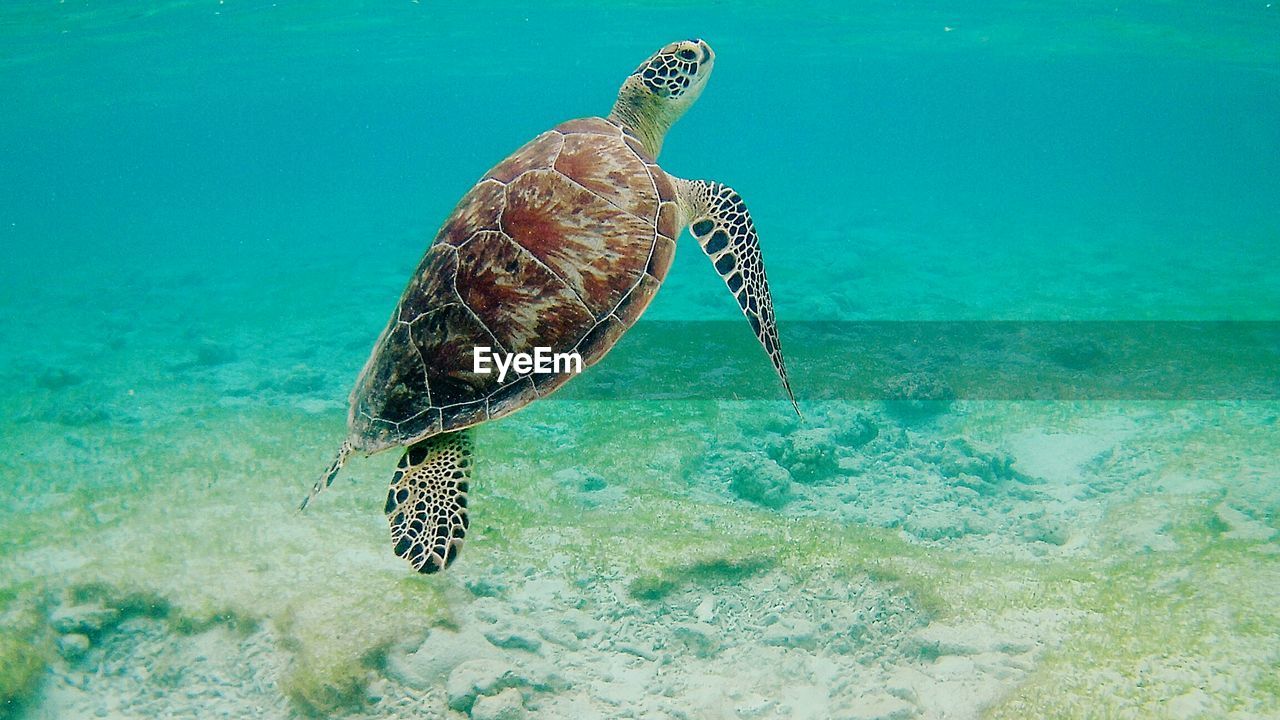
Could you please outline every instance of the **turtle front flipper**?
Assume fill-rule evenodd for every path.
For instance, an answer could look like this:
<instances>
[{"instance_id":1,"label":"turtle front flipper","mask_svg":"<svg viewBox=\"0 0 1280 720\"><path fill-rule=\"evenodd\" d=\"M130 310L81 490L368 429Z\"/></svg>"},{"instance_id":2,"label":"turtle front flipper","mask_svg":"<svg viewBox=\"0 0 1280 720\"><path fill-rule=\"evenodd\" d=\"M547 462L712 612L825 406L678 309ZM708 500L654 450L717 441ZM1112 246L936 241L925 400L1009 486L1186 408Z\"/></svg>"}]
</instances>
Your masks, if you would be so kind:
<instances>
[{"instance_id":1,"label":"turtle front flipper","mask_svg":"<svg viewBox=\"0 0 1280 720\"><path fill-rule=\"evenodd\" d=\"M473 446L469 429L432 436L407 448L393 475L385 506L395 553L409 562L420 573L434 573L450 565L462 546L468 524L467 495L472 465Z\"/></svg>"},{"instance_id":2,"label":"turtle front flipper","mask_svg":"<svg viewBox=\"0 0 1280 720\"><path fill-rule=\"evenodd\" d=\"M800 412L790 386L781 349L770 292L757 236L752 219L741 197L732 188L716 182L676 180L684 212L693 234L734 296L761 344L770 358L796 412Z\"/></svg>"}]
</instances>

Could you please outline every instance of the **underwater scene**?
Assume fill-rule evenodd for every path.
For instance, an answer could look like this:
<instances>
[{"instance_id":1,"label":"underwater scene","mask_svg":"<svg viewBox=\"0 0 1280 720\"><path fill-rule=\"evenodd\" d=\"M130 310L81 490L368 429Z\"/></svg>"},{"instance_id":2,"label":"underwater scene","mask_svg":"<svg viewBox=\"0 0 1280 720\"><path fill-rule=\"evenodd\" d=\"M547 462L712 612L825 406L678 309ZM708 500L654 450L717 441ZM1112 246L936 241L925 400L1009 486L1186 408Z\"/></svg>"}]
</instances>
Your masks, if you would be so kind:
<instances>
[{"instance_id":1,"label":"underwater scene","mask_svg":"<svg viewBox=\"0 0 1280 720\"><path fill-rule=\"evenodd\" d=\"M0 663L0 718L476 718L816 719L1280 718L1280 3L1252 1L626 2L461 3L256 0L13 0L0 6ZM585 367L520 368L516 350L578 351ZM506 379L471 364L480 345L509 352Z\"/></svg>"}]
</instances>

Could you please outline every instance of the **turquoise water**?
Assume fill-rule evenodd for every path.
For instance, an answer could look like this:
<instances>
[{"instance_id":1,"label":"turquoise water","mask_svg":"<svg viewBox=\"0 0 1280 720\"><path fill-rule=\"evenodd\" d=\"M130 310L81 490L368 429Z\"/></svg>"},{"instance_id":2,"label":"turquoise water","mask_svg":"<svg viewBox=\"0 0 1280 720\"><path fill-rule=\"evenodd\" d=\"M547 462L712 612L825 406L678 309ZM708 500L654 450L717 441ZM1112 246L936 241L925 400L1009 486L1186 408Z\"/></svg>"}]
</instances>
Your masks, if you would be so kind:
<instances>
[{"instance_id":1,"label":"turquoise water","mask_svg":"<svg viewBox=\"0 0 1280 720\"><path fill-rule=\"evenodd\" d=\"M477 8L431 3L12 3L0 8L0 228L5 248L0 296L0 419L9 450L0 460L0 712L23 718L197 716L580 717L1280 717L1279 656L1267 640L1280 631L1280 445L1275 367L1280 281L1280 10L1264 2L826 4L555 3ZM304 515L292 510L342 439L346 395L407 278L458 196L514 148L562 119L607 113L624 76L665 42L696 35L716 48L716 69L700 101L669 133L660 164L676 176L721 180L743 193L756 221L804 420L793 418L728 296L687 234L663 290L631 337L561 396L479 430L472 536L458 564L440 577L414 578L390 552L380 512L393 456L360 461ZM1127 385L1119 339L1135 326L1158 335ZM1212 389L1179 391L1187 365L1241 368ZM1052 374L1035 392L993 388L1013 354L1019 383ZM946 346L876 330L905 320ZM1171 321L1236 321L1226 335ZM667 342L708 326L715 343ZM990 321L1020 321L1013 334L992 339ZM682 396L669 379L697 378Z\"/></svg>"}]
</instances>

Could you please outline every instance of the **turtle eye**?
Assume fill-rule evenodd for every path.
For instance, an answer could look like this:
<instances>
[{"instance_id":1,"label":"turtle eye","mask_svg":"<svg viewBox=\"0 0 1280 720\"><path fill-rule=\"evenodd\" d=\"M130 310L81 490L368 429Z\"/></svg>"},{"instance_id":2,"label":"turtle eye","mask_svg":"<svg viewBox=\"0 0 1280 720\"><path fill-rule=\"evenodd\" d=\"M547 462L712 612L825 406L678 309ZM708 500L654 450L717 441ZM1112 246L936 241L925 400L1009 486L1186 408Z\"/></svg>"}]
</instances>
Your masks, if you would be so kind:
<instances>
[{"instance_id":1,"label":"turtle eye","mask_svg":"<svg viewBox=\"0 0 1280 720\"><path fill-rule=\"evenodd\" d=\"M678 52L678 56L682 59L688 61L693 61L697 59L697 54L693 50L689 49L683 49Z\"/></svg>"}]
</instances>

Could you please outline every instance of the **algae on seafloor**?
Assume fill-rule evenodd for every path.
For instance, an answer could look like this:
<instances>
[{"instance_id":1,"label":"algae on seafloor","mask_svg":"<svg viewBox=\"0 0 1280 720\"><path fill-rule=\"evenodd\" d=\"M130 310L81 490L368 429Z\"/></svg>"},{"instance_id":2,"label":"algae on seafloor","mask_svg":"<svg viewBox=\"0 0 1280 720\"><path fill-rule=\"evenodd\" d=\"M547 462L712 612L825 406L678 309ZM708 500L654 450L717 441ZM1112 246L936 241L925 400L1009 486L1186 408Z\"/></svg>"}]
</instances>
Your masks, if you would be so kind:
<instances>
[{"instance_id":1,"label":"algae on seafloor","mask_svg":"<svg viewBox=\"0 0 1280 720\"><path fill-rule=\"evenodd\" d=\"M365 703L365 688L383 667L387 651L394 643L425 635L431 627L452 622L442 588L421 576L404 575L398 561L394 566L401 571L400 577L357 592L335 592L321 602L303 602L295 604L273 618L276 629L282 634L282 644L293 654L280 682L281 690L299 710L311 716L324 717L336 712L357 709Z\"/></svg>"},{"instance_id":2,"label":"algae on seafloor","mask_svg":"<svg viewBox=\"0 0 1280 720\"><path fill-rule=\"evenodd\" d=\"M637 427L621 427L610 419L620 411L616 404L575 403L567 408L554 404L531 407L523 420L571 411L577 419L561 442L541 442L544 451L533 457L520 451L535 423L486 425L479 441L480 453L507 459L486 468L483 454L476 464L487 473L476 483L481 495L473 506L473 531L484 545L531 560L542 570L550 557L527 550L554 528L558 555L584 571L628 577L628 595L637 600L657 600L692 584L737 583L752 575L772 571L801 575L815 571L845 573L852 577L882 577L907 591L930 614L942 613L948 603L934 590L940 577L948 574L946 558L930 559L924 550L901 539L892 530L848 525L817 517L796 518L734 501L708 502L690 497L690 489L702 481L689 475L702 467L688 459L705 451L704 425L724 425L718 406L678 404L666 408L660 422L637 423ZM616 500L585 508L564 489L544 481L563 467L586 468L606 478ZM637 418L654 414L653 407L639 407Z\"/></svg>"},{"instance_id":3,"label":"algae on seafloor","mask_svg":"<svg viewBox=\"0 0 1280 720\"><path fill-rule=\"evenodd\" d=\"M345 711L358 711L366 702L365 689L385 662L386 646L373 648L358 657L340 653L317 653L314 645L299 645L295 652L289 667L279 681L280 688L297 710L310 717L328 717L334 713Z\"/></svg>"},{"instance_id":4,"label":"algae on seafloor","mask_svg":"<svg viewBox=\"0 0 1280 720\"><path fill-rule=\"evenodd\" d=\"M449 617L441 588L409 574L389 550L381 509L382 491L395 459L388 454L353 467L349 476L377 478L376 489L328 493L304 515L295 508L313 474L312 466L299 467L299 456L314 456L320 468L328 448L280 450L279 438L325 437L318 422L281 409L205 409L200 416L201 434L190 433L191 417L156 422L152 432L127 435L85 463L83 482L41 499L51 505L38 513L5 513L3 537L19 541L0 561L0 574L70 603L107 603L125 615L145 615L167 621L177 632L197 632L219 622L248 629L262 623L276 629L296 658L282 684L300 708L322 713L345 706L370 675L364 669L392 642ZM57 477L64 460L59 452L32 451L10 459L20 477ZM4 663L6 679L31 663Z\"/></svg>"},{"instance_id":5,"label":"algae on seafloor","mask_svg":"<svg viewBox=\"0 0 1280 720\"><path fill-rule=\"evenodd\" d=\"M1217 494L1182 499L1167 531L1179 549L1090 563L1088 586L1072 598L1055 599L1087 611L1060 646L1051 652L1029 680L987 712L989 718L1055 717L1096 718L1103 709L1117 716L1160 716L1172 700L1182 697L1203 716L1224 716L1231 711L1259 717L1280 715L1280 652L1273 641L1280 624L1280 557L1258 552L1246 543L1224 538L1210 510ZM1109 522L1114 528L1150 513L1149 502L1169 503L1171 499L1146 497L1113 512ZM1205 677L1235 688L1229 695L1202 695ZM1234 598L1229 612L1223 612L1223 597ZM1099 707L1098 696L1106 697L1105 708ZM1229 697L1230 706L1218 702Z\"/></svg>"},{"instance_id":6,"label":"algae on seafloor","mask_svg":"<svg viewBox=\"0 0 1280 720\"><path fill-rule=\"evenodd\" d=\"M746 556L727 558L714 558L662 567L656 574L637 577L629 585L628 592L632 598L640 600L659 600L682 588L692 585L702 585L722 583L735 583L753 575L769 570L777 565L776 559L768 556Z\"/></svg>"},{"instance_id":7,"label":"algae on seafloor","mask_svg":"<svg viewBox=\"0 0 1280 720\"><path fill-rule=\"evenodd\" d=\"M37 690L46 670L50 651L44 614L28 595L19 595L15 589L0 588L0 718L17 717L24 704Z\"/></svg>"},{"instance_id":8,"label":"algae on seafloor","mask_svg":"<svg viewBox=\"0 0 1280 720\"><path fill-rule=\"evenodd\" d=\"M1084 665L1112 669L1133 684L1133 663L1157 658L1161 643L1181 644L1192 662L1215 662L1215 641L1257 657L1261 671L1274 670L1279 659L1265 654L1265 643L1279 619L1258 599L1226 621L1213 613L1233 588L1275 584L1276 561L1229 537L1222 520L1209 511L1217 497L1197 498L1169 531L1181 549L1173 554L1130 557L1120 544L1098 557L1018 559L914 545L894 531L775 513L704 491L698 478L679 476L689 452L702 442L681 414L606 432L600 419L616 407L536 405L518 419L481 428L471 538L455 573L425 578L414 576L388 550L380 504L394 453L350 465L343 482L303 515L293 511L312 474L299 469L297 454L323 464L330 449L319 445L281 454L279 437L324 437L318 423L281 410L207 411L204 441L220 447L203 453L171 425L156 427L157 439L126 438L85 468L87 474L120 472L125 481L103 477L105 490L71 490L46 495L47 511L7 517L0 538L13 539L23 562L3 563L4 574L41 572L54 557L67 568L67 546L83 555L82 564L30 579L44 590L72 589L72 601L103 600L141 614L162 614L178 631L197 632L216 623L270 627L290 657L279 686L299 711L320 717L359 706L389 644L449 619L445 594L485 569L515 577L554 572L588 584L620 578L634 600L660 602L693 586L740 583L759 573L881 579L907 591L927 617L990 623L1006 610L1061 610L1075 618L1061 645L1014 695L991 711L995 717L1066 715L1086 691L1076 678ZM554 480L556 469L586 469L607 479L609 501L586 505L583 491ZM48 476L61 456L32 454L7 460L19 476ZM1263 673L1242 679L1256 708L1276 708L1277 687ZM1135 628L1169 622L1180 623L1176 632L1133 638ZM1149 699L1119 693L1116 708L1128 708ZM217 473L205 466L216 455Z\"/></svg>"}]
</instances>

